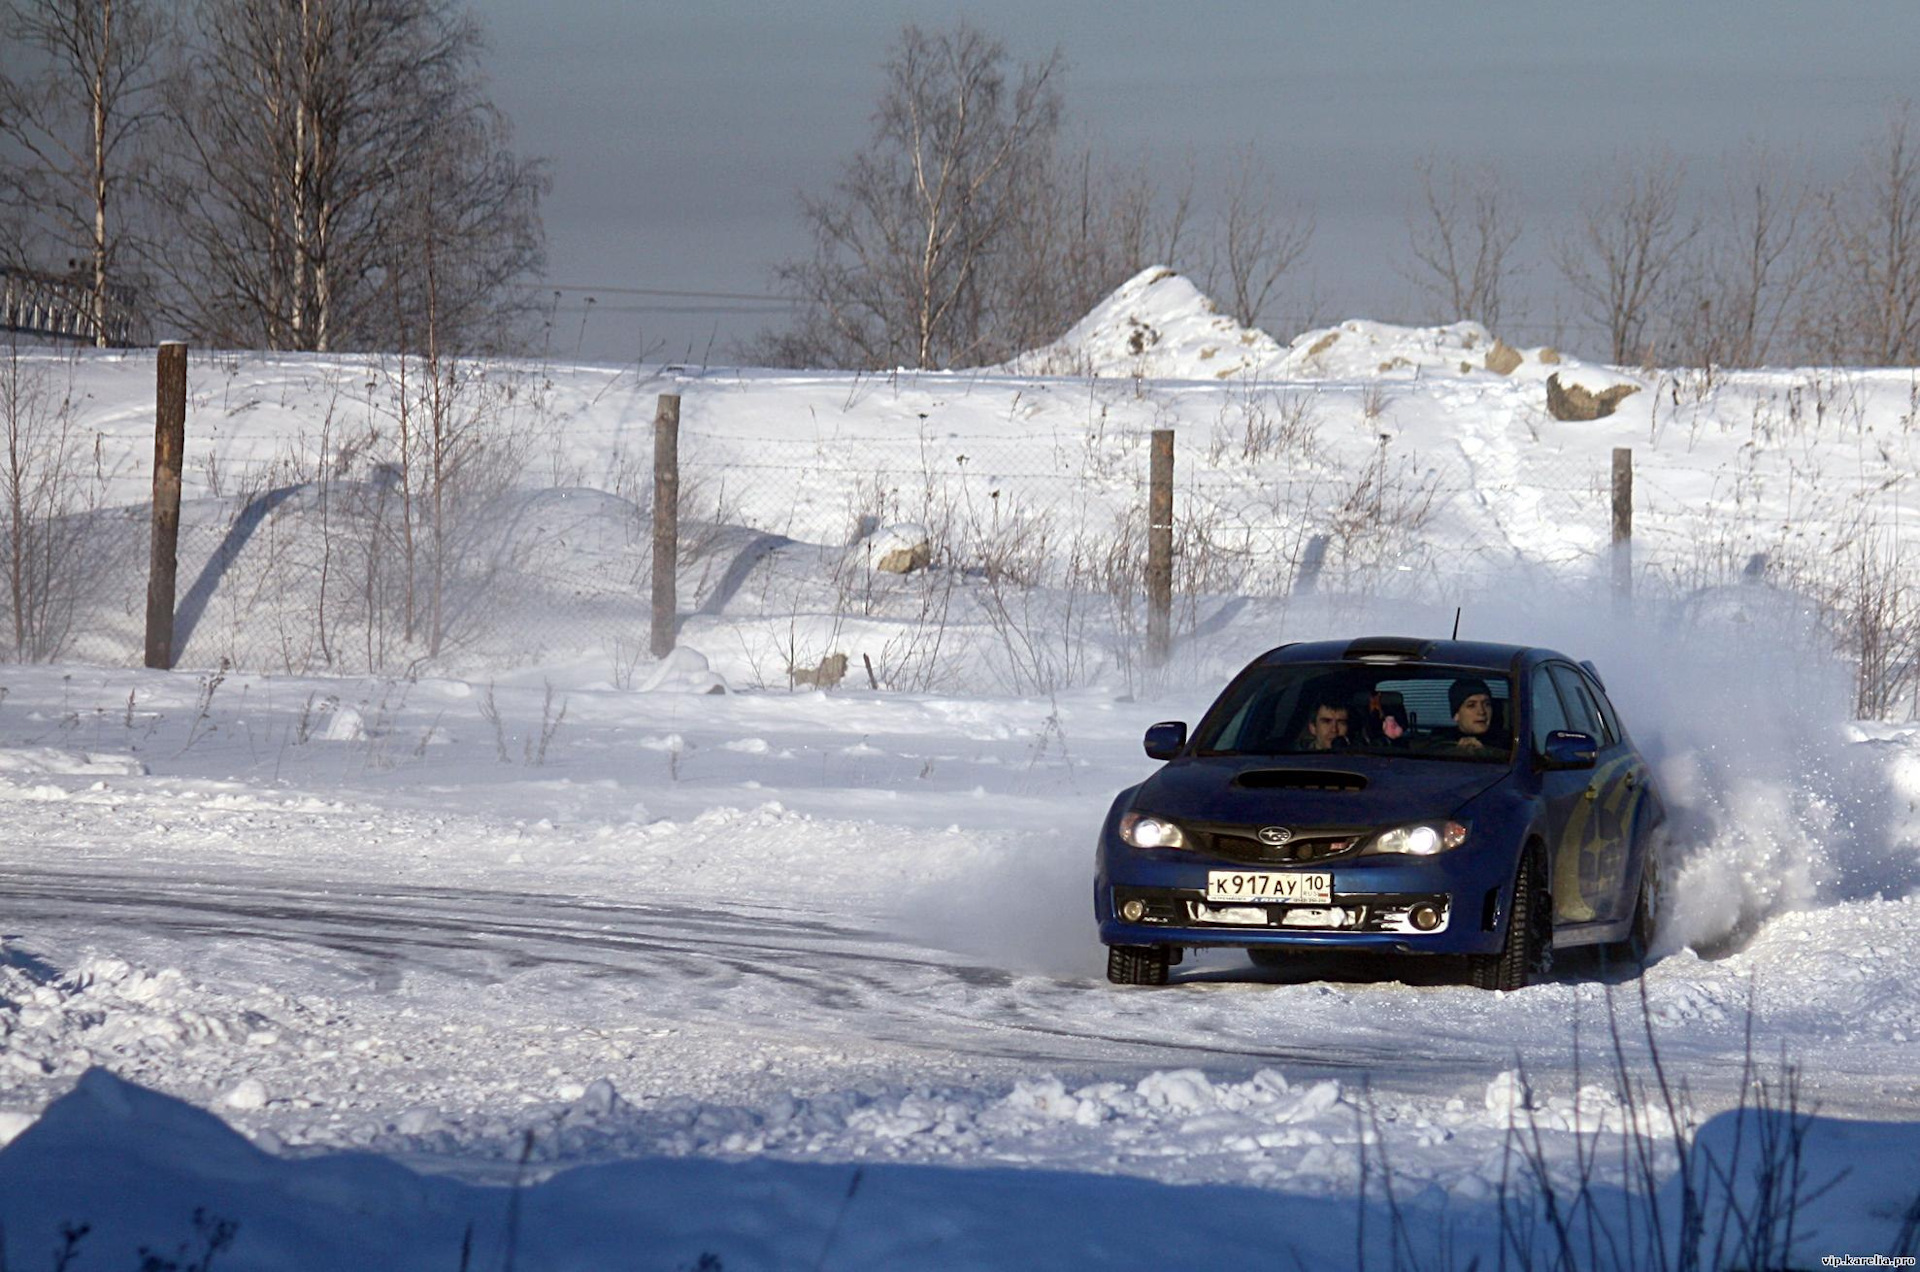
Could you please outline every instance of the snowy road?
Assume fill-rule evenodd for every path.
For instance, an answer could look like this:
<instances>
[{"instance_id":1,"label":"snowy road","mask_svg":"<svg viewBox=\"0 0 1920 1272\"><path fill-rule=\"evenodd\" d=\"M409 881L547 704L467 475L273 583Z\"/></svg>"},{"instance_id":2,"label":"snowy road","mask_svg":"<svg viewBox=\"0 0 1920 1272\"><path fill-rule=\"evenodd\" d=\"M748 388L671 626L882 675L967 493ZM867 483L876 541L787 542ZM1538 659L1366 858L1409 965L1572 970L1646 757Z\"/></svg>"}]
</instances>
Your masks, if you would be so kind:
<instances>
[{"instance_id":1,"label":"snowy road","mask_svg":"<svg viewBox=\"0 0 1920 1272\"><path fill-rule=\"evenodd\" d=\"M1079 1072L1196 1066L1250 1071L1274 1063L1308 1075L1408 1065L1396 1041L1331 1053L1326 1047L1285 1047L1250 1038L1201 1040L1183 1020L1138 1020L1125 1036L1116 1036L1101 1002L1118 991L1090 980L1017 976L876 928L752 904L613 903L564 895L334 881L238 883L129 872L15 866L0 873L8 923L23 931L107 926L125 942L155 942L170 963L192 965L213 945L230 957L236 945L254 945L264 966L283 958L317 957L336 962L379 992L394 992L413 971L495 985L523 973L554 972L593 978L639 1004L751 987L799 1032L826 1037L856 1033L869 1041ZM1280 978L1223 953L1194 977L1221 990ZM1431 1074L1480 1072L1484 1056L1426 1054L1413 1066Z\"/></svg>"},{"instance_id":2,"label":"snowy road","mask_svg":"<svg viewBox=\"0 0 1920 1272\"><path fill-rule=\"evenodd\" d=\"M1589 1032L1601 1029L1600 997L1609 979L1624 1012L1638 1013L1631 982L1580 957L1565 958L1557 983L1501 999L1448 983L1447 965L1318 960L1284 972L1252 968L1231 951L1199 956L1168 990L1118 990L1092 978L1020 974L910 939L886 924L747 902L606 901L552 893L283 876L239 882L143 869L65 869L14 864L0 874L10 932L114 932L116 947L146 963L212 974L239 964L270 984L320 965L390 1002L420 977L454 986L439 995L562 983L570 989L539 1009L557 1022L632 1017L740 1040L739 1050L805 1051L854 1041L893 1073L966 1067L1010 1075L1051 1071L1070 1081L1132 1080L1157 1070L1193 1068L1241 1079L1270 1067L1307 1080L1361 1075L1396 1090L1442 1096L1471 1088L1517 1056L1545 1071L1564 1063L1570 1016L1584 1011ZM1740 976L1693 958L1655 970L1651 1002L1666 1023L1688 1018L1688 1030L1666 1039L1696 1093L1716 1101L1736 1092L1746 1043L1736 1018ZM1917 1102L1903 1082L1885 1082L1875 1052L1850 1060L1841 1047L1824 1054L1815 1088L1828 1108L1879 1112Z\"/></svg>"},{"instance_id":3,"label":"snowy road","mask_svg":"<svg viewBox=\"0 0 1920 1272\"><path fill-rule=\"evenodd\" d=\"M1633 981L1569 958L1550 982L1500 996L1452 984L1447 964L1318 961L1260 970L1232 951L1191 958L1166 989L1107 985L1089 903L1090 835L1110 797L1142 773L1139 732L1155 718L1193 718L1191 701L1126 702L1100 691L1044 702L880 695L636 695L576 689L546 764L501 761L471 685L422 680L400 708L393 685L233 677L214 699L196 677L16 668L0 723L0 1140L13 1138L95 1066L214 1112L257 1144L294 1156L356 1148L471 1180L508 1178L531 1132L542 1167L682 1157L1012 1166L1351 1195L1362 1117L1380 1116L1408 1179L1469 1204L1497 1185L1515 1098L1532 1099L1564 1159L1584 1132L1624 1126L1607 1026L1613 1009L1636 1082L1647 1075L1646 1023L1697 1121L1737 1103L1745 1060L1798 1065L1805 1101L1836 1117L1920 1119L1910 1045L1920 1034L1920 897L1906 896L1911 837L1888 793L1920 788L1920 737L1830 743L1852 785L1714 769L1710 750L1689 775L1706 870L1683 892L1746 934L1715 960L1681 949ZM507 720L539 721L544 685L488 690ZM359 728L310 728L309 704L332 695Z\"/></svg>"}]
</instances>

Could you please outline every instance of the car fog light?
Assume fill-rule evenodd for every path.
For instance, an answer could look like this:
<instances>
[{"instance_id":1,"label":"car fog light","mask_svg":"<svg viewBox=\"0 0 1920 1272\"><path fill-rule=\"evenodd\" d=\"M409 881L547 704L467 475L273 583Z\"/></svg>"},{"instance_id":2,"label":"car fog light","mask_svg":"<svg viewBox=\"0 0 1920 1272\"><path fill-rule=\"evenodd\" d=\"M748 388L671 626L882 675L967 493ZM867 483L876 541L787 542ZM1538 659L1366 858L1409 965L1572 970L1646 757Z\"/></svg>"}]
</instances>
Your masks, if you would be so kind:
<instances>
[{"instance_id":1,"label":"car fog light","mask_svg":"<svg viewBox=\"0 0 1920 1272\"><path fill-rule=\"evenodd\" d=\"M1121 907L1121 915L1127 922L1138 922L1143 918L1146 912L1146 907L1143 901L1136 898L1127 900Z\"/></svg>"},{"instance_id":2,"label":"car fog light","mask_svg":"<svg viewBox=\"0 0 1920 1272\"><path fill-rule=\"evenodd\" d=\"M1409 915L1410 922L1416 930L1424 932L1433 930L1440 924L1440 914L1433 905L1423 903L1412 908Z\"/></svg>"}]
</instances>

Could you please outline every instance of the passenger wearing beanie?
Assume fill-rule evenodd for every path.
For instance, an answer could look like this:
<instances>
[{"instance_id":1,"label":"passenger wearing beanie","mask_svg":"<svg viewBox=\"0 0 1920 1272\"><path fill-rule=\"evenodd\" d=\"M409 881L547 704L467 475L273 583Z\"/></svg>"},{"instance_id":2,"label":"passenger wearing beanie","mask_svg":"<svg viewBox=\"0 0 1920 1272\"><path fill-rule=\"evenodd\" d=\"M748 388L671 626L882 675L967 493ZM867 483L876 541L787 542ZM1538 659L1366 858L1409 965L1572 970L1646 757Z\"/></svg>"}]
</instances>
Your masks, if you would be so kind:
<instances>
[{"instance_id":1,"label":"passenger wearing beanie","mask_svg":"<svg viewBox=\"0 0 1920 1272\"><path fill-rule=\"evenodd\" d=\"M1476 678L1464 678L1453 682L1449 689L1449 704L1460 735L1456 745L1461 748L1476 749L1487 747L1485 736L1490 730L1493 719L1493 703L1490 689L1484 680Z\"/></svg>"}]
</instances>

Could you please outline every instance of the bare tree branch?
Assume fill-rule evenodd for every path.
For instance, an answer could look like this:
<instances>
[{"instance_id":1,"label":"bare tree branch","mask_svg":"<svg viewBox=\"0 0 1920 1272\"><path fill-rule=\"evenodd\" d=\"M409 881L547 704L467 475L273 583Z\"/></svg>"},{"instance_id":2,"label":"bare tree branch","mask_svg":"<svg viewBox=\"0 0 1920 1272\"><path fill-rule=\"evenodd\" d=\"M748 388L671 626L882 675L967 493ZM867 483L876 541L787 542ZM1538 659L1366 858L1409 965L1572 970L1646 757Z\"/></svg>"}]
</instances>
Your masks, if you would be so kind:
<instances>
[{"instance_id":1,"label":"bare tree branch","mask_svg":"<svg viewBox=\"0 0 1920 1272\"><path fill-rule=\"evenodd\" d=\"M0 165L0 198L55 261L32 262L33 241L11 240L1 251L25 265L50 264L57 270L65 257L86 280L94 343L109 344L109 308L128 288L134 250L128 204L137 198L147 176L147 136L158 117L160 80L156 54L166 32L165 14L144 0L19 0L0 11L0 28L10 46L25 51L39 66L22 79L0 71L0 138L12 143L29 161L19 165Z\"/></svg>"},{"instance_id":2,"label":"bare tree branch","mask_svg":"<svg viewBox=\"0 0 1920 1272\"><path fill-rule=\"evenodd\" d=\"M1757 150L1738 168L1730 164L1725 188L1673 317L1676 332L1672 351L1681 361L1704 366L1758 367L1783 352L1816 262L1807 231L1814 209L1809 185L1769 152Z\"/></svg>"},{"instance_id":3,"label":"bare tree branch","mask_svg":"<svg viewBox=\"0 0 1920 1272\"><path fill-rule=\"evenodd\" d=\"M480 30L451 0L199 0L191 73L171 99L178 126L169 204L184 249L173 263L181 319L199 336L219 342L321 350L394 344L397 314L426 312L422 235L435 234L439 266L437 314L448 347L492 340L525 299L518 286L543 258L538 203L547 186L542 166L514 157L504 121L480 92Z\"/></svg>"},{"instance_id":4,"label":"bare tree branch","mask_svg":"<svg viewBox=\"0 0 1920 1272\"><path fill-rule=\"evenodd\" d=\"M1257 326L1281 279L1305 257L1315 228L1310 212L1283 210L1278 204L1277 181L1262 159L1250 146L1235 159L1226 183L1216 221L1213 250L1205 278L1205 288L1242 325Z\"/></svg>"},{"instance_id":5,"label":"bare tree branch","mask_svg":"<svg viewBox=\"0 0 1920 1272\"><path fill-rule=\"evenodd\" d=\"M1589 318L1608 330L1611 360L1619 365L1644 360L1654 353L1649 328L1665 301L1677 267L1699 229L1698 222L1683 218L1681 204L1685 166L1668 153L1657 153L1635 158L1618 158L1610 177L1588 193L1579 231L1554 243L1553 258Z\"/></svg>"},{"instance_id":6,"label":"bare tree branch","mask_svg":"<svg viewBox=\"0 0 1920 1272\"><path fill-rule=\"evenodd\" d=\"M1822 266L1829 283L1825 322L1829 326L1828 345L1833 357L1884 366L1911 365L1920 360L1920 147L1914 134L1912 103L1902 101L1891 111L1885 136L1877 148L1868 152L1852 178L1826 201L1823 220L1830 249Z\"/></svg>"},{"instance_id":7,"label":"bare tree branch","mask_svg":"<svg viewBox=\"0 0 1920 1272\"><path fill-rule=\"evenodd\" d=\"M1431 157L1419 166L1420 198L1406 218L1412 265L1400 271L1430 300L1429 318L1445 322L1471 319L1497 332L1504 312L1507 285L1520 273L1513 252L1522 235L1510 196L1497 170L1490 165L1466 169L1452 163L1439 170Z\"/></svg>"},{"instance_id":8,"label":"bare tree branch","mask_svg":"<svg viewBox=\"0 0 1920 1272\"><path fill-rule=\"evenodd\" d=\"M1011 73L1005 45L964 23L949 32L929 33L911 25L903 30L885 66L886 77L871 142L848 163L828 197L802 199L802 210L815 244L811 255L779 267L777 281L804 303L806 315L780 351L790 357L874 366L946 367L1001 355L1005 337L995 320L992 273L1044 165L1061 117L1059 54Z\"/></svg>"}]
</instances>

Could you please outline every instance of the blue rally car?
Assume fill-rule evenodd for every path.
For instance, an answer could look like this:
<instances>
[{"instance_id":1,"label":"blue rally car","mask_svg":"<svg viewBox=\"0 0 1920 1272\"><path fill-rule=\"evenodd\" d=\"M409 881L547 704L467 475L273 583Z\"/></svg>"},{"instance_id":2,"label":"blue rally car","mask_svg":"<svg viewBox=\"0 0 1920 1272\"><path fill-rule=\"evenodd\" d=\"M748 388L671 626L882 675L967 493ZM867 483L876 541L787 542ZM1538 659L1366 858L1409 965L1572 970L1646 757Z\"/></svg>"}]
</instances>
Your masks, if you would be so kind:
<instances>
[{"instance_id":1,"label":"blue rally car","mask_svg":"<svg viewBox=\"0 0 1920 1272\"><path fill-rule=\"evenodd\" d=\"M1157 723L1145 733L1145 751L1165 765L1115 800L1101 832L1094 903L1112 982L1163 985L1186 947L1244 947L1261 963L1280 962L1300 948L1464 956L1470 982L1486 989L1515 990L1546 969L1555 948L1603 944L1616 956L1640 960L1651 942L1658 906L1657 839L1665 814L1648 766L1630 741L1593 667L1547 649L1467 642L1379 637L1281 646L1255 660L1228 685L1190 735L1184 722Z\"/></svg>"}]
</instances>

